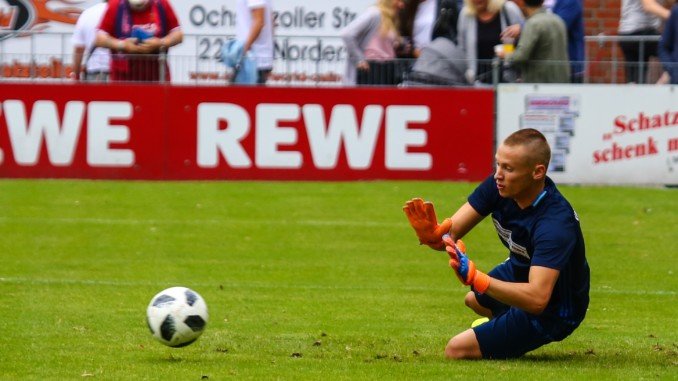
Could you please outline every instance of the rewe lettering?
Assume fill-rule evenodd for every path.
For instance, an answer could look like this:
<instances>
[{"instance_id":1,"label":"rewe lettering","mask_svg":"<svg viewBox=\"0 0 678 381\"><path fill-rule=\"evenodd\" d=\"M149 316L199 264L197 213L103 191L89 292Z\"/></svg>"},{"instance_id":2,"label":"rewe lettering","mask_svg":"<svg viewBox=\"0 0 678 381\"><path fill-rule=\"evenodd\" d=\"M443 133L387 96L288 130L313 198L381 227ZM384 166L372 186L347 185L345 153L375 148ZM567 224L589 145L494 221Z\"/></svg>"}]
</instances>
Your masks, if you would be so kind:
<instances>
[{"instance_id":1,"label":"rewe lettering","mask_svg":"<svg viewBox=\"0 0 678 381\"><path fill-rule=\"evenodd\" d=\"M6 100L0 103L0 117L4 118L10 145L8 155L0 149L0 166L7 157L12 157L18 166L34 166L41 160L40 155L44 144L47 154L47 159L52 166L68 166L72 164L85 119L86 112L87 137L86 152L87 164L93 167L131 167L135 162L135 156L132 150L120 148L112 149L111 144L127 144L131 138L128 126L111 124L111 119L122 120L130 120L133 112L132 104L128 102L93 102L71 101L66 103L61 118L56 102L41 99L32 104L32 110L29 117L26 104L20 100Z\"/></svg>"},{"instance_id":2,"label":"rewe lettering","mask_svg":"<svg viewBox=\"0 0 678 381\"><path fill-rule=\"evenodd\" d=\"M282 151L281 147L292 146L304 140L308 141L308 151L313 166L318 169L329 170L336 168L343 147L349 168L357 170L367 170L372 166L381 128L384 127L384 167L393 170L429 170L432 166L432 155L425 152L410 152L410 148L426 147L428 139L427 133L424 129L410 128L409 124L424 124L430 121L430 109L426 106L391 106L369 105L364 108L360 121L353 106L344 104L334 105L327 119L323 106L316 104L258 104L255 113L256 126L252 125L252 116L239 105L227 103L203 103L198 106L197 137L197 165L204 168L217 168L222 157L231 168L300 169L304 163L304 153L288 149ZM241 142L251 133L253 128L255 136L254 153L247 153ZM303 130L284 125L303 120ZM306 133L306 139L300 139L299 133ZM225 124L226 129L219 127Z\"/></svg>"}]
</instances>

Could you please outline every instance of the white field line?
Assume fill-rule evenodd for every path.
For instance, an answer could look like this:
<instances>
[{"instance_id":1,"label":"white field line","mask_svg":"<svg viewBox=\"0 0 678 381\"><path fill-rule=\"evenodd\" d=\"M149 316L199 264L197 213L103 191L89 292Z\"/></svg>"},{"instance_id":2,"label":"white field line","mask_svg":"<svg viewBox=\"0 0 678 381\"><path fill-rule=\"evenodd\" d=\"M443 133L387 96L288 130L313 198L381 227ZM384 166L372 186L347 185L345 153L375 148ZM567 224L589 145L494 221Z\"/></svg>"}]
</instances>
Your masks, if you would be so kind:
<instances>
[{"instance_id":1,"label":"white field line","mask_svg":"<svg viewBox=\"0 0 678 381\"><path fill-rule=\"evenodd\" d=\"M100 218L16 218L0 217L0 224L14 224L18 223L27 224L79 224L102 225L128 225L132 226L145 225L151 226L160 225L259 225L263 222L269 220L263 218L259 220L231 219L187 219L177 220L169 219L165 220L151 219L122 219ZM403 223L391 222L380 222L360 220L276 220L276 223L288 225L313 226L379 227L392 227L407 226L407 222L403 219Z\"/></svg>"},{"instance_id":2,"label":"white field line","mask_svg":"<svg viewBox=\"0 0 678 381\"><path fill-rule=\"evenodd\" d=\"M0 284L41 285L68 285L101 286L138 287L150 286L163 287L158 282L141 282L110 280L89 280L67 279L31 278L21 277L0 277ZM386 289L385 287L351 286L292 285L269 284L253 283L222 283L224 284L192 282L191 287L216 288L222 286L226 288L274 289L325 290L373 290L377 291ZM671 290L619 290L606 287L602 288L591 289L591 293L596 294L630 295L639 296L676 296L678 292ZM388 287L389 290L411 291L428 291L450 293L451 289L445 288L403 287Z\"/></svg>"}]
</instances>

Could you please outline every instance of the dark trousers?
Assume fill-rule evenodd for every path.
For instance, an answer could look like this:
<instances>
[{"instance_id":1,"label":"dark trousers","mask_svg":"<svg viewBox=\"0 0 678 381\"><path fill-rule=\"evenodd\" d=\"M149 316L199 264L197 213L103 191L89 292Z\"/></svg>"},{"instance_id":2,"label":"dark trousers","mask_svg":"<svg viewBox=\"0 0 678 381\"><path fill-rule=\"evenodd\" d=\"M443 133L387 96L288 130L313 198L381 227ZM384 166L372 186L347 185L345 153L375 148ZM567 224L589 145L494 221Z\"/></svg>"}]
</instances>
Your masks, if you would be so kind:
<instances>
[{"instance_id":1,"label":"dark trousers","mask_svg":"<svg viewBox=\"0 0 678 381\"><path fill-rule=\"evenodd\" d=\"M368 61L369 66L369 70L357 70L357 85L396 85L402 82L402 73L404 69L398 60L390 60L388 61Z\"/></svg>"},{"instance_id":2,"label":"dark trousers","mask_svg":"<svg viewBox=\"0 0 678 381\"><path fill-rule=\"evenodd\" d=\"M625 59L625 76L627 82L644 83L646 74L649 68L648 64L650 57L656 57L658 53L658 42L639 42L621 41L619 44ZM659 32L654 29L644 29L635 32L624 34L620 34L620 36L658 36ZM640 70L642 64L642 71Z\"/></svg>"},{"instance_id":3,"label":"dark trousers","mask_svg":"<svg viewBox=\"0 0 678 381\"><path fill-rule=\"evenodd\" d=\"M268 77L272 71L272 69L258 69L257 74L257 83L258 85L262 85L266 84Z\"/></svg>"}]
</instances>

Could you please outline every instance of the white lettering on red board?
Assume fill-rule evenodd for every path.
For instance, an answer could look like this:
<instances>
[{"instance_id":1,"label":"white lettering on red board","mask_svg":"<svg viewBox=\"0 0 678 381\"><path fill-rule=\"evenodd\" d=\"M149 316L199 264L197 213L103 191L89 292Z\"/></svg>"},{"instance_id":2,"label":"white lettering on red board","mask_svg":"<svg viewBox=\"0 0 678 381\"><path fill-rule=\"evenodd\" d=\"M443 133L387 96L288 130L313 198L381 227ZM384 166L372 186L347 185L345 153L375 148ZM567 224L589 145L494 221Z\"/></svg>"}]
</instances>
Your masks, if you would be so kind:
<instances>
[{"instance_id":1,"label":"white lettering on red board","mask_svg":"<svg viewBox=\"0 0 678 381\"><path fill-rule=\"evenodd\" d=\"M262 103L255 108L256 119L254 165L258 168L299 169L303 163L302 153L291 150L280 150L281 146L292 146L299 142L298 130L284 124L299 121L302 116L313 164L318 169L336 169L341 147L345 150L349 168L358 170L371 168L381 126L385 127L385 167L392 170L429 170L432 166L431 153L408 151L414 147L425 147L429 138L425 130L409 127L412 123L424 124L430 121L430 110L427 106L395 105L385 107L378 105L367 105L359 121L354 106L340 104L333 107L327 124L322 105L270 104ZM248 111L240 106L228 103L203 103L198 106L197 163L202 168L218 167L220 155L231 168L249 168L253 166L252 160L241 144L253 127ZM224 124L228 127L220 128Z\"/></svg>"},{"instance_id":2,"label":"white lettering on red board","mask_svg":"<svg viewBox=\"0 0 678 381\"><path fill-rule=\"evenodd\" d=\"M9 140L14 161L20 166L33 166L38 163L43 143L46 147L48 161L55 166L68 166L72 164L81 131L82 131L85 112L87 112L87 164L93 167L129 167L135 164L135 156L133 150L121 148L111 148L110 144L121 144L128 143L130 139L129 127L122 125L112 125L110 119L129 120L132 116L132 104L128 102L94 102L70 101L65 104L63 118L60 118L56 102L45 100L35 101L29 119L24 102L20 100L6 100L0 103L0 112L5 118ZM0 163L4 162L4 152L0 151Z\"/></svg>"}]
</instances>

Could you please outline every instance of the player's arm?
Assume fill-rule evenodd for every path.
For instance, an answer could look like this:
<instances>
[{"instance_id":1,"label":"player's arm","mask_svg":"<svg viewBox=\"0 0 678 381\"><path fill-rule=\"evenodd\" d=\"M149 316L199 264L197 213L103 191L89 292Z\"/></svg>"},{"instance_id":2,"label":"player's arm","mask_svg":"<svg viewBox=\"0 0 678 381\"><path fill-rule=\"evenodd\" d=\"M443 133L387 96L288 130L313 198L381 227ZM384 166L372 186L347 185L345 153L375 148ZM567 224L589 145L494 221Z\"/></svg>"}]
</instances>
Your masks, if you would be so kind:
<instances>
[{"instance_id":1,"label":"player's arm","mask_svg":"<svg viewBox=\"0 0 678 381\"><path fill-rule=\"evenodd\" d=\"M449 233L455 241L463 237L485 217L480 214L467 202L466 202L457 210L451 218L452 224Z\"/></svg>"},{"instance_id":2,"label":"player's arm","mask_svg":"<svg viewBox=\"0 0 678 381\"><path fill-rule=\"evenodd\" d=\"M531 266L528 281L528 283L515 283L502 281L494 278L490 278L489 288L484 292L489 296L501 302L518 308L535 315L541 314L546 307L551 297L553 289L561 271L541 266Z\"/></svg>"},{"instance_id":3,"label":"player's arm","mask_svg":"<svg viewBox=\"0 0 678 381\"><path fill-rule=\"evenodd\" d=\"M453 241L449 235L444 235L443 240L446 250L450 257L450 266L454 269L457 276L463 284L473 286L474 290L480 293L486 294L502 303L516 307L533 314L540 315L546 307L551 297L552 292L559 275L559 271L541 266L531 266L528 281L524 283L506 282L489 276L476 268L474 263L466 253L465 245L461 240Z\"/></svg>"}]
</instances>

